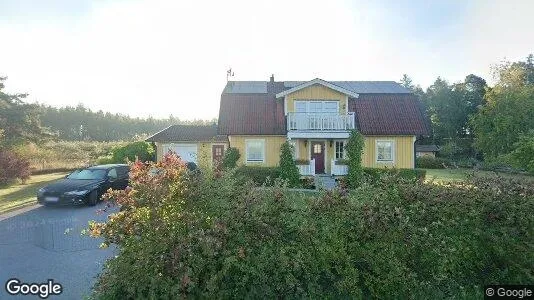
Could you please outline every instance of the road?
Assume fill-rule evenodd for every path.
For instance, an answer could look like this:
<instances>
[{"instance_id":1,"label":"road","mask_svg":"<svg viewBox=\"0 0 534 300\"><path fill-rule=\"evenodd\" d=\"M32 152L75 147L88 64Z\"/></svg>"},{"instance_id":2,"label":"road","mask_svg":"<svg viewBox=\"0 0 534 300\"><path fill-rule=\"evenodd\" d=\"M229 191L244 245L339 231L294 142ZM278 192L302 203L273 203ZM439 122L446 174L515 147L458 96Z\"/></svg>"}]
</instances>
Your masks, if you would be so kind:
<instances>
[{"instance_id":1,"label":"road","mask_svg":"<svg viewBox=\"0 0 534 300\"><path fill-rule=\"evenodd\" d=\"M105 220L108 214L97 214L96 210L103 207L102 203L95 207L82 206L78 207L40 207L13 217L0 221L0 283L2 287L0 293L0 299L15 299L23 297L14 297L6 293L5 285L9 278L18 278L21 282L32 283L40 283L52 279L63 286L63 293L58 296L51 296L47 299L80 299L91 294L91 289L106 259L114 255L115 250L111 247L106 249L100 249L101 240L92 238L81 234L81 230L87 227L88 221L93 220ZM23 298L39 299L36 295Z\"/></svg>"}]
</instances>

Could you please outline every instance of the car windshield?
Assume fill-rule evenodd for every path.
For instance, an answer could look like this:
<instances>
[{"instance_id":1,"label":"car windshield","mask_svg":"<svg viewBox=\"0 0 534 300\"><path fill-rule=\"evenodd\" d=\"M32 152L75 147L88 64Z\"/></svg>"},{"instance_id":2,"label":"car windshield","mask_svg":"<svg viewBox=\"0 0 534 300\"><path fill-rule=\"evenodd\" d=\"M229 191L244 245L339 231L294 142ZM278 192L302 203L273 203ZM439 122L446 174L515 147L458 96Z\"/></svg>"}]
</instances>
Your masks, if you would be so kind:
<instances>
[{"instance_id":1,"label":"car windshield","mask_svg":"<svg viewBox=\"0 0 534 300\"><path fill-rule=\"evenodd\" d=\"M74 172L67 176L68 179L83 180L89 180L104 179L106 174L106 170L100 169L84 169L82 170L78 170Z\"/></svg>"}]
</instances>

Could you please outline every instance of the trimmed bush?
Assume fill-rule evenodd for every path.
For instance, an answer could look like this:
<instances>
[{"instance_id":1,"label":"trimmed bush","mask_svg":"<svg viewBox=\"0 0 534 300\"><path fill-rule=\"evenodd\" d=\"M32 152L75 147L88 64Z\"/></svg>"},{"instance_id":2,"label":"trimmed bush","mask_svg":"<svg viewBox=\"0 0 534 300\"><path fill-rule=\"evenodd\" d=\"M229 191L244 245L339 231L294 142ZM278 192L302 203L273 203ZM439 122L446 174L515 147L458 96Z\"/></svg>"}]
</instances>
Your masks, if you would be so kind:
<instances>
[{"instance_id":1,"label":"trimmed bush","mask_svg":"<svg viewBox=\"0 0 534 300\"><path fill-rule=\"evenodd\" d=\"M416 157L416 167L418 168L431 169L442 169L448 166L449 164L448 160L441 158L426 156Z\"/></svg>"},{"instance_id":2,"label":"trimmed bush","mask_svg":"<svg viewBox=\"0 0 534 300\"><path fill-rule=\"evenodd\" d=\"M30 176L30 163L26 160L20 157L13 152L8 150L0 150L0 185L4 185L9 183L14 180L19 179L23 181L27 180Z\"/></svg>"},{"instance_id":3,"label":"trimmed bush","mask_svg":"<svg viewBox=\"0 0 534 300\"><path fill-rule=\"evenodd\" d=\"M352 188L359 186L363 178L362 160L362 156L364 145L364 138L362 134L356 130L352 130L350 133L349 138L345 147L348 158L348 173L346 177L348 186Z\"/></svg>"},{"instance_id":4,"label":"trimmed bush","mask_svg":"<svg viewBox=\"0 0 534 300\"><path fill-rule=\"evenodd\" d=\"M280 169L277 167L267 167L245 166L241 166L236 169L235 175L243 178L252 180L256 185L261 185L267 182L267 178L270 178L270 183L274 182L274 178L275 179L280 177Z\"/></svg>"},{"instance_id":5,"label":"trimmed bush","mask_svg":"<svg viewBox=\"0 0 534 300\"><path fill-rule=\"evenodd\" d=\"M287 180L289 187L295 187L299 186L300 182L300 176L299 171L293 158L292 151L292 146L287 141L282 144L280 151L280 160L279 164L280 168L279 173L280 178Z\"/></svg>"},{"instance_id":6,"label":"trimmed bush","mask_svg":"<svg viewBox=\"0 0 534 300\"><path fill-rule=\"evenodd\" d=\"M127 160L135 162L136 158L143 162L148 161L154 161L155 157L155 153L154 149L151 144L143 141L136 142L130 143L124 146L119 147L112 150L112 157L111 161L114 163L125 163Z\"/></svg>"},{"instance_id":7,"label":"trimmed bush","mask_svg":"<svg viewBox=\"0 0 534 300\"><path fill-rule=\"evenodd\" d=\"M240 158L240 154L238 149L233 147L229 147L226 151L223 158L222 165L223 169L228 170L228 169L232 169L237 167L237 162Z\"/></svg>"}]
</instances>

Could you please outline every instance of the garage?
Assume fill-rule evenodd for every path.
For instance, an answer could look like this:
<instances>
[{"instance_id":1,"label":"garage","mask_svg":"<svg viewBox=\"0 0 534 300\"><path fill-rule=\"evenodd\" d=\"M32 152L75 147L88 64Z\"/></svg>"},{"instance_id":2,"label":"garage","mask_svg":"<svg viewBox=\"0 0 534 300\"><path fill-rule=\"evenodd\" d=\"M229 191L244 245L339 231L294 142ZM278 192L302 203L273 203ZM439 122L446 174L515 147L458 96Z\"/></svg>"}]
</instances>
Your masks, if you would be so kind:
<instances>
[{"instance_id":1,"label":"garage","mask_svg":"<svg viewBox=\"0 0 534 300\"><path fill-rule=\"evenodd\" d=\"M198 150L198 146L195 144L164 144L163 147L163 152L166 153L170 151L174 152L181 157L184 161L197 163Z\"/></svg>"}]
</instances>

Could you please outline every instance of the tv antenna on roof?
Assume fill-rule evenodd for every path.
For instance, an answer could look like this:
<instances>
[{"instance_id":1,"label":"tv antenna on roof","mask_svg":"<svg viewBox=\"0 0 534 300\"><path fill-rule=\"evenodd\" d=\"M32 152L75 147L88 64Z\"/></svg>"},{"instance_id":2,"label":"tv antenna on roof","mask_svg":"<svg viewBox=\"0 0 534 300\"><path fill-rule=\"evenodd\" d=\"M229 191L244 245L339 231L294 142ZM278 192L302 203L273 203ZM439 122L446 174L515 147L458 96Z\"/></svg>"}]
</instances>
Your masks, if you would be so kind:
<instances>
[{"instance_id":1,"label":"tv antenna on roof","mask_svg":"<svg viewBox=\"0 0 534 300\"><path fill-rule=\"evenodd\" d=\"M233 77L234 75L234 73L230 67L227 71L227 76L226 78L228 83L230 77Z\"/></svg>"}]
</instances>

